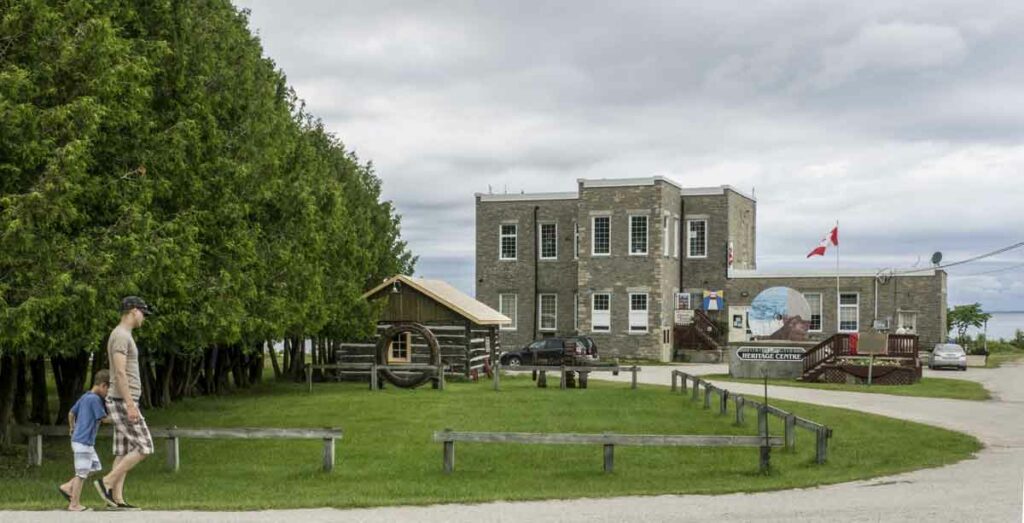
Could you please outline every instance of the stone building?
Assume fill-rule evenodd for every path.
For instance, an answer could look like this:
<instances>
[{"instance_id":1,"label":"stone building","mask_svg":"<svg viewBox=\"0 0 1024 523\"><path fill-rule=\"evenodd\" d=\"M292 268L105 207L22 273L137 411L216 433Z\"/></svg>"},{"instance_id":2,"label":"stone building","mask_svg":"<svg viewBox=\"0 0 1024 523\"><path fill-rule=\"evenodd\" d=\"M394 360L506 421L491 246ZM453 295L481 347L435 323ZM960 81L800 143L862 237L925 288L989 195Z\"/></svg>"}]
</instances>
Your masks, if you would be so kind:
<instances>
[{"instance_id":1,"label":"stone building","mask_svg":"<svg viewBox=\"0 0 1024 523\"><path fill-rule=\"evenodd\" d=\"M946 281L943 270L926 270L900 276L876 277L876 272L844 272L839 275L840 304L836 294L836 274L766 273L756 271L756 200L730 186L687 188L661 176L648 178L578 180L576 192L499 195L476 194L476 297L513 320L499 332L504 347L516 347L546 336L584 334L594 337L603 354L670 361L681 347L673 338L676 309L714 309L708 315L730 328L729 339L737 342L746 334L745 317L751 301L761 290L775 286L791 287L803 293L812 307L810 339L823 339L837 332L860 332L872 329L917 333L924 348L945 339Z\"/></svg>"}]
</instances>

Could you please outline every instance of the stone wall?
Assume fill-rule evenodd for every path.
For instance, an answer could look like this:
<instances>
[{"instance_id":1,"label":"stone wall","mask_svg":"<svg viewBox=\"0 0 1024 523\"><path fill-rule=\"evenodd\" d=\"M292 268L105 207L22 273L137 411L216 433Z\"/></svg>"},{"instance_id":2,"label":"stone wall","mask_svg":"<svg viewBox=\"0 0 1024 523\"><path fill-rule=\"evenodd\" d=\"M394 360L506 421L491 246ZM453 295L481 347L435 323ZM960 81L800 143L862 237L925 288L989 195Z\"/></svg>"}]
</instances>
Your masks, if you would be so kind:
<instances>
[{"instance_id":1,"label":"stone wall","mask_svg":"<svg viewBox=\"0 0 1024 523\"><path fill-rule=\"evenodd\" d=\"M730 230L728 219L729 215L729 200L726 194L716 195L682 196L682 211L684 218L682 226L683 246L682 254L683 258L682 287L691 293L695 293L694 300L700 300L702 290L725 290L726 279L727 253ZM690 219L707 219L707 256L703 258L690 258L688 248L688 227L686 221Z\"/></svg>"},{"instance_id":2,"label":"stone wall","mask_svg":"<svg viewBox=\"0 0 1024 523\"><path fill-rule=\"evenodd\" d=\"M874 276L841 277L839 281L840 293L855 292L859 294L859 330L863 332L871 329L876 319L889 320L890 332L895 332L899 311L917 312L917 331L922 349L928 349L945 339L946 296L945 291L946 273L940 270L933 275L907 275L893 278L877 284L878 310L877 317L875 313L876 282ZM726 295L726 310L730 306L748 306L757 294L767 288L777 286L790 287L802 293L820 293L822 297L822 332L811 332L808 337L813 340L822 340L836 333L838 329L836 283L836 277L820 276L789 276L784 277L734 278L729 280Z\"/></svg>"},{"instance_id":3,"label":"stone wall","mask_svg":"<svg viewBox=\"0 0 1024 523\"><path fill-rule=\"evenodd\" d=\"M756 270L756 202L734 191L726 189L725 194L728 201L728 229L729 239L733 244L733 252L734 256L733 269L740 270Z\"/></svg>"},{"instance_id":4,"label":"stone wall","mask_svg":"<svg viewBox=\"0 0 1024 523\"><path fill-rule=\"evenodd\" d=\"M574 231L577 203L575 199L522 201L482 201L478 195L476 206L476 299L499 311L499 293L513 293L517 295L517 325L515 330L501 330L499 335L503 348L510 349L523 346L538 337L549 335L574 335L574 294L576 290L576 263L574 259ZM552 332L538 332L538 308L535 292L535 267L538 293L557 294L557 330ZM537 260L536 237L539 223L556 223L558 244L556 260ZM499 228L502 223L516 223L518 227L517 257L515 261L499 260ZM534 222L534 207L538 207L536 224Z\"/></svg>"}]
</instances>

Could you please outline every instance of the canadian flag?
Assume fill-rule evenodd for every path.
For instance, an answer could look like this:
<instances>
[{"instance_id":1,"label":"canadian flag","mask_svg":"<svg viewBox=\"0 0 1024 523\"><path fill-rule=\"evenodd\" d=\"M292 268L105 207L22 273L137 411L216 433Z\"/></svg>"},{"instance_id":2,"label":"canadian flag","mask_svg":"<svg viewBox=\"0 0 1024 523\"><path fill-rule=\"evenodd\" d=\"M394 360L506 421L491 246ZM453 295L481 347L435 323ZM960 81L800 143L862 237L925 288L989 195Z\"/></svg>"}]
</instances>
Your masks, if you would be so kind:
<instances>
[{"instance_id":1,"label":"canadian flag","mask_svg":"<svg viewBox=\"0 0 1024 523\"><path fill-rule=\"evenodd\" d=\"M818 246L811 251L807 256L807 258L815 256L823 256L826 252L827 246L830 244L836 246L839 244L838 233L838 226L836 226L824 237L820 241Z\"/></svg>"}]
</instances>

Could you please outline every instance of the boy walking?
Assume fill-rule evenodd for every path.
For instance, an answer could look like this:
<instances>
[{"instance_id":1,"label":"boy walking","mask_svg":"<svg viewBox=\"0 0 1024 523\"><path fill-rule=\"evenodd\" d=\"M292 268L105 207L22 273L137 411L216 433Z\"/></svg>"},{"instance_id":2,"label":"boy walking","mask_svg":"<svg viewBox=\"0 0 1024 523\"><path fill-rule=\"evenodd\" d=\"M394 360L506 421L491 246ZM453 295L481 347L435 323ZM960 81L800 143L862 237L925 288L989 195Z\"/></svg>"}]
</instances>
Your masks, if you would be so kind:
<instances>
[{"instance_id":1,"label":"boy walking","mask_svg":"<svg viewBox=\"0 0 1024 523\"><path fill-rule=\"evenodd\" d=\"M75 475L67 482L58 487L59 491L69 502L67 511L78 512L90 510L79 503L84 482L90 474L101 470L102 466L95 449L95 440L100 422L109 422L104 404L110 385L110 376L108 370L101 370L94 376L93 387L79 398L69 412L68 419L71 435L71 445L74 456Z\"/></svg>"}]
</instances>

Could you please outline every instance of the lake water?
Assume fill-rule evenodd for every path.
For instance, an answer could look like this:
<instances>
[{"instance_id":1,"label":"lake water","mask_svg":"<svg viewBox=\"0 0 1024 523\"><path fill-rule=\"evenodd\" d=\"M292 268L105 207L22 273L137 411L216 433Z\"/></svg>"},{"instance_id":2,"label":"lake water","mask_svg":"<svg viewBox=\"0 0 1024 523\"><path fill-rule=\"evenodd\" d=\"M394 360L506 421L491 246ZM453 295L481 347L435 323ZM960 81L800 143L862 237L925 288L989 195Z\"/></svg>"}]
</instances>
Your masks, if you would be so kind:
<instances>
[{"instance_id":1,"label":"lake water","mask_svg":"<svg viewBox=\"0 0 1024 523\"><path fill-rule=\"evenodd\" d=\"M1004 339L1008 340L1013 338L1017 329L1024 330L1024 311L1012 311L1010 312L994 312L988 323L987 329L989 339ZM971 329L967 332L973 336L983 331L982 329Z\"/></svg>"}]
</instances>

